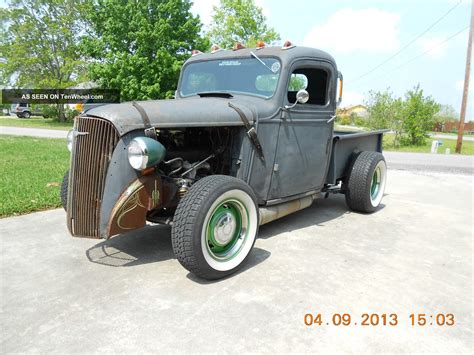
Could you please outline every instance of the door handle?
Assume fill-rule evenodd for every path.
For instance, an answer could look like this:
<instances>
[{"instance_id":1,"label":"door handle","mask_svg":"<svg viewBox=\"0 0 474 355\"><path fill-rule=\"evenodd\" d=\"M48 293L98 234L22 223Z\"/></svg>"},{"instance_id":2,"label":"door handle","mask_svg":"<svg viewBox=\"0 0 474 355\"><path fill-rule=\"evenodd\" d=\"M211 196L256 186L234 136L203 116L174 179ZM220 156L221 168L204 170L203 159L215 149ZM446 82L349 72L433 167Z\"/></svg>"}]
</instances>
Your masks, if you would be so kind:
<instances>
[{"instance_id":1,"label":"door handle","mask_svg":"<svg viewBox=\"0 0 474 355\"><path fill-rule=\"evenodd\" d=\"M335 115L331 116L331 117L327 122L328 124L335 120L336 116L337 115Z\"/></svg>"}]
</instances>

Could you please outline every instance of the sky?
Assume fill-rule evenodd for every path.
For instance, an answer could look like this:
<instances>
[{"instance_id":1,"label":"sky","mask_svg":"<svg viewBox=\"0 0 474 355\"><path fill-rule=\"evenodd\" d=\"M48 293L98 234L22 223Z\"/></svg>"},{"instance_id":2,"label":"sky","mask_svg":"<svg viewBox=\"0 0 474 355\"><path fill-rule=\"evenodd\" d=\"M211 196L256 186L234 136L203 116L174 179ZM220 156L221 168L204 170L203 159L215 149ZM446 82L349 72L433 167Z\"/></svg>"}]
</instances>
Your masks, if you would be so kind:
<instances>
[{"instance_id":1,"label":"sky","mask_svg":"<svg viewBox=\"0 0 474 355\"><path fill-rule=\"evenodd\" d=\"M459 113L461 106L471 5L471 0L300 0L296 1L274 0L255 0L256 4L262 8L268 24L280 34L282 41L289 39L296 45L315 47L329 52L335 59L339 69L344 75L343 107L364 103L369 91L390 89L396 96L403 96L406 91L419 84L426 95L431 95L438 103L450 105ZM205 29L211 20L213 6L219 4L219 0L193 0L192 12L200 17ZM474 94L470 92L466 120L474 120L474 105L472 101ZM5 6L6 0L0 0L0 6ZM451 11L436 24L434 23L449 11ZM471 89L474 78L471 74ZM420 37L429 27L430 29Z\"/></svg>"},{"instance_id":2,"label":"sky","mask_svg":"<svg viewBox=\"0 0 474 355\"><path fill-rule=\"evenodd\" d=\"M363 103L369 90L384 90L388 88L397 96L402 96L419 83L425 94L433 97L438 103L451 105L459 114L461 106L471 6L471 0L388 0L380 1L361 0L357 1L339 0L301 0L288 2L284 0L256 0L257 5L262 8L268 24L280 34L282 41L290 40L297 45L319 48L330 53L335 58L339 70L344 74L344 90L342 107ZM210 23L213 5L218 5L219 0L194 0L192 11L200 17L205 26ZM474 106L471 99L474 95L470 92L466 120L474 120ZM433 26L431 26L451 8L450 13ZM405 47L400 53L387 61L392 56ZM459 35L449 38L462 30ZM418 37L430 27L429 31ZM471 85L474 80L471 74Z\"/></svg>"}]
</instances>

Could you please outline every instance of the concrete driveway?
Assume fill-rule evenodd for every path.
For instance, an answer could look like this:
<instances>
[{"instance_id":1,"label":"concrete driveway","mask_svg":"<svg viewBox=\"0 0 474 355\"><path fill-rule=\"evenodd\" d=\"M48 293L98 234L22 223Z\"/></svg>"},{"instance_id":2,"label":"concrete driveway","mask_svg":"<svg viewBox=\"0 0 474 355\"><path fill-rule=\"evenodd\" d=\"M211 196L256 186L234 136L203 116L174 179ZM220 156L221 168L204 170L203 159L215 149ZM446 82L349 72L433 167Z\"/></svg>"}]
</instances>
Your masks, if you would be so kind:
<instances>
[{"instance_id":1,"label":"concrete driveway","mask_svg":"<svg viewBox=\"0 0 474 355\"><path fill-rule=\"evenodd\" d=\"M191 276L173 257L168 227L153 226L106 241L70 238L65 227L65 213L60 209L0 220L1 248L1 353L34 352L38 353L145 352L257 352L276 353L299 352L411 352L470 353L473 348L472 316L473 240L472 198L473 176L401 171L389 171L389 180L382 208L374 214L366 215L348 212L342 195L317 202L310 208L262 227L249 263L240 273L218 282L204 282ZM362 313L398 314L398 326L360 326ZM353 317L351 326L332 326L333 313L349 313ZM429 315L454 314L455 326L437 326ZM322 314L323 325L309 327L304 324L305 313ZM410 313L426 313L428 318L427 326L411 326Z\"/></svg>"}]
</instances>

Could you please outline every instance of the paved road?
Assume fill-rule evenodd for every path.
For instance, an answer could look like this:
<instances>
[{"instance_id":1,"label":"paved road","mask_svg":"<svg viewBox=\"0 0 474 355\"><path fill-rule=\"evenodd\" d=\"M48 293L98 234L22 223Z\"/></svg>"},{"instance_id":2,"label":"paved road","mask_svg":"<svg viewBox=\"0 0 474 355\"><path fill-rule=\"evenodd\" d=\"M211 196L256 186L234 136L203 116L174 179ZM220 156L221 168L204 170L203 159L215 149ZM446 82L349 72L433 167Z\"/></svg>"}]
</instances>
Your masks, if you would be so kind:
<instances>
[{"instance_id":1,"label":"paved road","mask_svg":"<svg viewBox=\"0 0 474 355\"><path fill-rule=\"evenodd\" d=\"M12 127L0 126L0 134L13 135L26 136L30 136L46 138L66 138L68 131L62 130L54 130L34 128Z\"/></svg>"},{"instance_id":2,"label":"paved road","mask_svg":"<svg viewBox=\"0 0 474 355\"><path fill-rule=\"evenodd\" d=\"M389 169L419 171L441 172L448 173L466 174L470 175L474 174L474 156L461 155L457 155L414 153L392 152L383 151Z\"/></svg>"},{"instance_id":3,"label":"paved road","mask_svg":"<svg viewBox=\"0 0 474 355\"><path fill-rule=\"evenodd\" d=\"M429 135L433 138L445 139L450 140L457 140L457 136L456 135L440 134L431 134ZM474 137L472 136L464 135L463 137L463 141L474 141Z\"/></svg>"},{"instance_id":4,"label":"paved road","mask_svg":"<svg viewBox=\"0 0 474 355\"><path fill-rule=\"evenodd\" d=\"M473 181L471 176L400 171L390 171L387 189L382 208L374 214L366 215L348 212L341 195L318 201L312 207L262 227L251 258L243 271L220 282L202 282L191 275L173 258L169 228L154 226L106 241L70 238L66 230L63 210L54 210L0 220L1 261L0 265L1 285L0 349L2 353L33 352L39 353L106 352L264 352L275 353L298 352L413 352L470 353L473 347L472 314L473 247L472 202ZM456 326L410 326L409 314L413 312L429 314L450 313L455 315ZM366 313L398 313L398 326L360 326L361 314ZM330 325L333 313L351 313L355 325L347 327ZM303 320L307 312L322 313L322 326L305 327Z\"/></svg>"}]
</instances>

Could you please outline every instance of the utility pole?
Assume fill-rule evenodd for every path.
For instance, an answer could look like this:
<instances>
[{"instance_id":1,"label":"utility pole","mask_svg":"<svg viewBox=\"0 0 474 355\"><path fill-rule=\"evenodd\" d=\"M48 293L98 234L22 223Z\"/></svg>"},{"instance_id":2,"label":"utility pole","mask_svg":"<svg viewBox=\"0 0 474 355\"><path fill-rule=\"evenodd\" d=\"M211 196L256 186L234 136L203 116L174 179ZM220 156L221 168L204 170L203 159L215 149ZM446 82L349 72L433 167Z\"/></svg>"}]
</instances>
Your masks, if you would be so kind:
<instances>
[{"instance_id":1,"label":"utility pole","mask_svg":"<svg viewBox=\"0 0 474 355\"><path fill-rule=\"evenodd\" d=\"M460 119L458 130L458 134L456 146L456 153L461 153L462 143L464 128L466 109L468 98L469 83L470 73L471 60L472 46L472 42L474 22L474 0L472 0L471 5L471 16L470 29L468 38L468 42L466 63L464 83L463 95L461 108Z\"/></svg>"}]
</instances>

